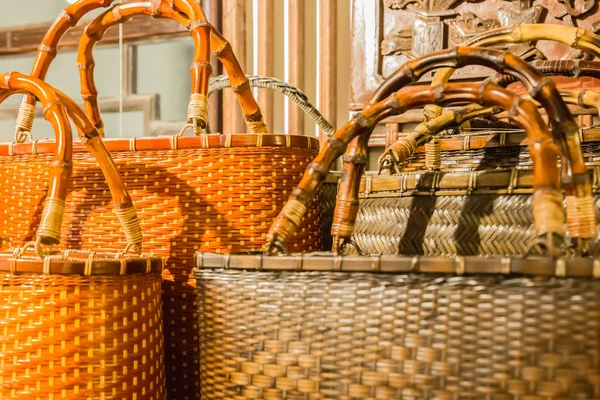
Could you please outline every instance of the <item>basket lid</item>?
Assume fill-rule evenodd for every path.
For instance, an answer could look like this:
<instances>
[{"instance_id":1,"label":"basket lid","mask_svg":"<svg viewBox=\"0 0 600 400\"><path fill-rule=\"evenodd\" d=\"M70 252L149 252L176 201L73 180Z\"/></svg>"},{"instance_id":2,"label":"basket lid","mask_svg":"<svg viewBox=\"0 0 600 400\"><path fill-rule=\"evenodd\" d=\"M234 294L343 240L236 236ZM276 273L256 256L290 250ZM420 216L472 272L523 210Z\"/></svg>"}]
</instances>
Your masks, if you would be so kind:
<instances>
[{"instance_id":1,"label":"basket lid","mask_svg":"<svg viewBox=\"0 0 600 400\"><path fill-rule=\"evenodd\" d=\"M336 256L326 253L307 254L284 256L268 256L261 254L230 255L198 252L195 256L195 265L198 270L217 269L264 271L300 271L345 272L402 273L425 273L463 275L473 275L478 274L546 276L600 279L600 258L582 257L572 257L558 258L533 256L529 257L466 256L448 257L383 255L379 256Z\"/></svg>"},{"instance_id":2,"label":"basket lid","mask_svg":"<svg viewBox=\"0 0 600 400\"><path fill-rule=\"evenodd\" d=\"M44 257L39 256L32 250L22 253L18 250L0 252L0 272L7 272L15 274L75 275L86 276L119 276L146 273L161 273L164 267L163 258L151 255L140 255L117 253L98 253L81 250L71 250L60 251Z\"/></svg>"}]
</instances>

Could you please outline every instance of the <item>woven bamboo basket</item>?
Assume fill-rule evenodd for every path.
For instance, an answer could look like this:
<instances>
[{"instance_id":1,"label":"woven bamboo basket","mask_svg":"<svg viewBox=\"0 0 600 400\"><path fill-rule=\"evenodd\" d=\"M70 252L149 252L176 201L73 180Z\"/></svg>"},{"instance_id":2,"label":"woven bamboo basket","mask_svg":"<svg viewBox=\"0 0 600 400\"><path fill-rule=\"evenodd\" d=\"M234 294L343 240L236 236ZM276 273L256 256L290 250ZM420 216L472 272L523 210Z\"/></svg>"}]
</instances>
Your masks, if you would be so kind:
<instances>
[{"instance_id":1,"label":"woven bamboo basket","mask_svg":"<svg viewBox=\"0 0 600 400\"><path fill-rule=\"evenodd\" d=\"M60 252L41 258L32 251L0 252L0 302L4 305L0 317L2 350L0 354L0 399L101 399L106 398L164 400L166 394L165 381L161 289L161 274L163 262L160 258L86 252Z\"/></svg>"},{"instance_id":2,"label":"woven bamboo basket","mask_svg":"<svg viewBox=\"0 0 600 400\"><path fill-rule=\"evenodd\" d=\"M185 382L193 393L197 393L198 345L194 281L189 279L194 251L201 249L225 252L244 252L262 248L269 223L284 204L292 189L318 150L318 140L302 136L242 134L215 135L198 137L146 138L105 140L137 209L146 249L166 258L163 289L168 375L177 382L173 387ZM119 251L127 244L122 236L118 218L110 211L113 205L107 184L93 157L79 144L74 145L74 171L65 207L62 247L109 251ZM47 188L48 163L52 156L53 142L40 141L29 144L0 144L0 178L4 184L0 186L0 213L5 217L0 236L31 240L40 219ZM306 230L296 236L293 247L299 251L312 251L321 249L321 218L318 202L306 218Z\"/></svg>"},{"instance_id":3,"label":"woven bamboo basket","mask_svg":"<svg viewBox=\"0 0 600 400\"><path fill-rule=\"evenodd\" d=\"M567 233L571 243L585 249L594 239L597 228L592 187L581 144L583 135L577 129L577 124L567 108L568 101L562 98L555 84L532 67L510 53L479 53L472 47L457 47L451 50L441 52L410 61L400 68L378 88L366 108L356 121L361 130L357 132L353 126L335 136L349 144L344 157L346 179L340 187L332 231L334 238L333 251L337 252L347 244L357 242L352 237L359 208L359 178L364 170L367 139L372 131L370 121L364 122L360 119L381 108L383 103L392 110L399 108L399 91L408 84L415 81L427 71L440 68L433 80L432 91L441 92L454 69L473 63L490 67L501 73L507 73L521 81L530 93L546 110L552 129L553 140L560 148L562 165L560 185L566 196ZM440 139L437 134L450 127L452 122L469 119L459 111L449 112L450 117L443 117L441 104L425 106L425 116L427 122L392 145L396 154L384 154L397 173L427 168L446 170L453 168L464 171L521 166L530 162L521 154L523 149L508 151L487 146L485 138L463 135L461 145L454 140L453 152L442 152ZM570 43L574 47L600 55L600 42L588 32L572 28L555 27L562 34L555 34L553 26L522 25L485 33L470 42L478 45L546 39ZM369 203L372 208L368 213L371 226L365 226L363 232L370 236L369 240L376 241L384 228L374 226L380 221L397 221L407 215L403 209L394 210L389 201L382 200L382 213L391 213L378 221L376 207L377 201L372 195ZM496 138L500 147L506 147L507 139L514 131L487 132L487 136ZM518 144L528 145L529 154L536 146L530 136L525 134L526 140L518 142L511 137L509 147ZM433 135L430 128L434 118L443 119L432 124L445 125ZM290 211L284 209L278 220L286 227L285 218L289 219ZM425 147L424 157L411 158L419 146ZM378 253L378 249L373 245L363 249L358 244L358 251ZM548 216L548 220L555 220L557 224L555 232L566 231L558 226L558 212L553 216ZM500 247L496 250L502 254L514 254L515 246L508 252ZM505 109L509 118L515 115L513 111L499 104L493 104ZM322 153L320 159L333 155L337 150L327 149L328 154ZM575 104L581 105L586 95L575 97ZM439 227L448 233L448 223L442 222ZM436 194L437 186L434 182L429 195ZM413 96L419 96L421 92L417 88L412 90ZM597 146L591 145L585 149L594 152ZM457 232L456 239L462 240L461 232ZM478 143L473 152L471 147L472 142ZM559 64L557 68L559 73L565 69ZM445 96L433 96L435 102ZM285 235L285 230L274 225L279 231ZM279 239L269 241L281 249L276 243ZM492 224L497 222L493 217L488 222ZM470 117L478 114L471 109ZM508 220L499 229L512 222ZM382 244L378 248L391 248ZM390 238L383 234L385 241ZM533 173L539 177L544 174ZM473 187L469 186L469 195ZM507 186L499 189L511 189Z\"/></svg>"},{"instance_id":4,"label":"woven bamboo basket","mask_svg":"<svg viewBox=\"0 0 600 400\"><path fill-rule=\"evenodd\" d=\"M455 127L469 118L477 117L472 108L463 112L467 108L449 113L453 118L441 116L431 119L391 145L380 159L380 168L394 168L394 176L368 176L361 184L361 203L352 240L359 250L367 254L416 254L452 256L457 255L493 255L526 254L534 234L531 207L531 160L525 146L527 142L525 133L518 129L491 128L482 130L456 129L460 133L439 134L453 123ZM579 79L571 80L558 79L564 102L598 112L598 92L588 89L598 82L583 77L598 75L600 64L596 62L542 61L534 64L550 75L573 75L577 69ZM579 134L585 165L592 170L593 205L598 203L596 160L600 150L598 130L582 128ZM526 88L515 87L516 93L527 94ZM501 77L505 84L513 82L514 77ZM424 143L433 137L437 144ZM442 173L426 173L434 168ZM418 146L406 145L407 139ZM599 216L595 206L596 222Z\"/></svg>"},{"instance_id":5,"label":"woven bamboo basket","mask_svg":"<svg viewBox=\"0 0 600 400\"><path fill-rule=\"evenodd\" d=\"M225 252L253 251L262 247L269 223L301 177L302 172L318 151L318 141L313 138L289 135L269 135L247 79L230 45L207 20L197 1L191 0L157 1L134 1L117 4L111 0L80 0L65 9L50 27L39 49L32 74L42 79L49 68L61 38L70 27L91 10L112 6L90 22L80 40L78 58L82 95L87 115L102 135L104 126L97 105L98 92L94 80L94 46L109 28L139 15L168 18L188 28L195 44L194 61L191 67L192 87L187 122L182 131L191 128L198 137L164 137L106 141L138 210L147 248L166 258L163 289L165 324L167 379L170 395L178 399L198 399L198 340L194 280L190 279L193 253L198 250ZM105 211L110 202L104 181L95 164L80 147L75 146L75 167L72 185L66 204L63 246L67 248L84 246L88 248L121 249L123 245L115 218ZM31 210L20 209L3 229L15 237L29 238L32 224L37 220L45 188L37 177L46 173L43 166L52 148L52 143L35 142L0 146L0 157L5 157L10 184L5 187L8 196L20 197L32 205ZM223 64L240 103L250 134L200 135L208 123L208 98L211 50ZM311 251L320 249L322 238L319 205L317 201L306 219L307 229L296 236L293 247L298 251ZM28 95L22 104L17 124L16 141L23 141L32 129L36 99ZM13 207L7 202L1 212ZM92 186L97 194L90 196Z\"/></svg>"},{"instance_id":6,"label":"woven bamboo basket","mask_svg":"<svg viewBox=\"0 0 600 400\"><path fill-rule=\"evenodd\" d=\"M0 354L0 399L102 399L109 398L162 400L166 396L163 343L161 289L162 258L142 255L141 230L129 195L108 152L100 139L97 131L73 101L43 82L16 73L0 75L0 102L13 93L27 93L35 96L44 106L45 116L55 129L57 137L52 156L34 160L41 165L35 176L29 163L20 163L21 171L14 170L15 149L11 149L12 156L0 158L4 178L1 197L5 224L23 216L22 209L44 206L39 218L19 221L34 232L30 241L22 246L0 251L0 319L2 343ZM98 174L105 177L127 244L124 252L110 253L79 250L57 251L64 219L64 205L72 171L72 135L68 115L73 119L87 148L94 156ZM36 178L37 189L26 186L20 198L17 187L11 185L19 175L31 181ZM0 247L18 242L20 232L14 230L0 238ZM94 187L89 187L88 197L95 194ZM128 249L137 250L137 254L128 254ZM30 200L37 195L40 204Z\"/></svg>"},{"instance_id":7,"label":"woven bamboo basket","mask_svg":"<svg viewBox=\"0 0 600 400\"><path fill-rule=\"evenodd\" d=\"M462 65L472 59L500 70L512 70L515 74L526 76L540 87L538 98L547 108L549 116L557 129L551 133L532 102L524 99L488 81L482 83L442 84L436 87L414 86L410 90L393 92L386 98L372 104L339 129L307 170L300 184L292 193L288 202L270 228L266 249L269 254L288 254L287 242L301 225L301 220L315 190L326 179L325 168L344 152L344 169L338 193L332 231L334 242L332 250L336 253L342 251L350 245L359 208L360 177L366 165L366 155L363 151L373 129L379 121L410 109L435 102L446 105L477 103L487 107L498 107L510 111L507 116L526 131L526 141L532 159L533 177L531 181L534 191L532 202L535 240L525 245L543 251L558 252L564 244L565 233L581 241L576 244L584 250L596 229L591 182L583 158L578 155L583 152L572 135L578 135L577 126L564 101L554 85L521 60L510 54L495 50L460 47L450 51L445 51L410 61L391 77L401 87L437 65L457 64ZM562 168L562 184L576 190L576 200L586 207L573 206L566 197L568 232L565 228L565 209L557 157L560 148L569 168ZM378 92L386 93L393 90L387 81ZM468 181L475 176L468 175L466 189L473 190L475 182ZM440 183L436 180L431 185L431 190L436 191ZM585 171L586 175L576 174L572 171ZM564 135L557 135L561 128Z\"/></svg>"},{"instance_id":8,"label":"woven bamboo basket","mask_svg":"<svg viewBox=\"0 0 600 400\"><path fill-rule=\"evenodd\" d=\"M200 314L202 396L208 399L313 399L597 399L600 395L600 365L597 358L600 343L600 260L587 258L551 258L351 256L340 257L311 255L279 257L254 255L226 257L214 254L198 254L196 258Z\"/></svg>"},{"instance_id":9,"label":"woven bamboo basket","mask_svg":"<svg viewBox=\"0 0 600 400\"><path fill-rule=\"evenodd\" d=\"M441 256L511 255L526 254L532 250L531 245L535 238L533 212L532 214L533 174L530 168L511 168L495 169L491 161L492 169L467 172L457 171L427 172L408 172L391 176L385 176L368 174L361 182L360 206L352 239L356 246L347 248L349 252L355 254L359 251L365 254L391 254ZM593 183L594 205L597 221L600 217L599 168L594 161L590 174Z\"/></svg>"}]
</instances>

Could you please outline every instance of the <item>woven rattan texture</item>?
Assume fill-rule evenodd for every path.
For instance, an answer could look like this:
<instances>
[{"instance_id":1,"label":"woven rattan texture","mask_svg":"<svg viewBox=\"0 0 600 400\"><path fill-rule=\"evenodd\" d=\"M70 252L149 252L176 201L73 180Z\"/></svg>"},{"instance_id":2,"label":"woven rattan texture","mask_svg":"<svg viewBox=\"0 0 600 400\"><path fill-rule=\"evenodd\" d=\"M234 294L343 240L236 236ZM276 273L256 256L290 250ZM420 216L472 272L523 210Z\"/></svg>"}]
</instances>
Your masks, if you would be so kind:
<instances>
[{"instance_id":1,"label":"woven rattan texture","mask_svg":"<svg viewBox=\"0 0 600 400\"><path fill-rule=\"evenodd\" d=\"M164 365L161 296L161 278L159 274L148 274L117 277L92 277L45 275L15 275L2 273L0 277L0 320L0 399L138 399L164 399L166 394Z\"/></svg>"},{"instance_id":2,"label":"woven rattan texture","mask_svg":"<svg viewBox=\"0 0 600 400\"><path fill-rule=\"evenodd\" d=\"M185 251L191 256L199 249L215 252L261 251L270 222L285 203L290 192L301 177L307 164L315 157L316 150L282 148L235 148L121 152L112 153L114 158L133 198L144 234L146 249L164 257ZM93 158L88 153L76 153L71 192L67 200L63 232L63 242L67 248L101 249L105 251L122 250L126 244L102 173ZM30 240L39 221L48 178L49 155L1 157L0 213L5 223L0 229L0 235L17 241ZM291 245L291 251L318 251L319 239L316 235L319 213L314 207L309 213L303 228Z\"/></svg>"},{"instance_id":3,"label":"woven rattan texture","mask_svg":"<svg viewBox=\"0 0 600 400\"><path fill-rule=\"evenodd\" d=\"M365 254L394 254L444 256L467 255L521 255L527 253L529 245L534 238L531 195L504 195L437 196L392 197L365 199L361 203L353 239ZM596 219L600 218L600 196L596 195L594 200L596 205Z\"/></svg>"},{"instance_id":4,"label":"woven rattan texture","mask_svg":"<svg viewBox=\"0 0 600 400\"><path fill-rule=\"evenodd\" d=\"M271 221L285 204L291 191L299 181L307 165L317 153L315 149L276 147L241 147L237 148L192 149L121 152L112 152L113 157L133 199L144 235L144 249L167 258L163 284L167 375L169 388L176 399L197 399L199 394L197 321L194 280L190 277L194 251L237 252L261 250ZM74 171L63 224L63 241L65 247L107 251L124 249L125 242L104 177L93 158L87 153L76 152L74 156ZM50 155L1 157L0 214L4 223L0 228L0 237L8 237L18 242L33 239L40 217L47 186ZM308 212L305 221L289 248L293 252L321 250L319 200Z\"/></svg>"},{"instance_id":5,"label":"woven rattan texture","mask_svg":"<svg viewBox=\"0 0 600 400\"><path fill-rule=\"evenodd\" d=\"M441 171L465 171L515 167L522 168L531 168L532 164L526 147L520 146L515 146L511 147L492 147L480 149L442 151L441 156ZM590 143L582 143L582 147L584 154L584 160L588 166L600 165L600 142L592 142ZM415 154L404 163L401 168L403 172L427 170L425 159L426 154L423 152Z\"/></svg>"},{"instance_id":6,"label":"woven rattan texture","mask_svg":"<svg viewBox=\"0 0 600 400\"><path fill-rule=\"evenodd\" d=\"M534 400L568 398L592 399L600 397L600 368L598 361L600 342L600 281L505 279L498 277L454 277L353 273L216 271L197 272L200 303L202 349L201 366L203 399L218 399L529 399Z\"/></svg>"}]
</instances>

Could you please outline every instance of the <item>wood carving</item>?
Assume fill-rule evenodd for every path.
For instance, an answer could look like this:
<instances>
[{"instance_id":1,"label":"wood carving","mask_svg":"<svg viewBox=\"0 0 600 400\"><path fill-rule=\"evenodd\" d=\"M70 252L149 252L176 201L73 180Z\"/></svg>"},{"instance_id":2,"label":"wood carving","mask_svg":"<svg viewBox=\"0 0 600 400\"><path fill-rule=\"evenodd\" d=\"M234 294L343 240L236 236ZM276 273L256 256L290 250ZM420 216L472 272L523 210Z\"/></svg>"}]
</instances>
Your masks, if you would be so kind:
<instances>
[{"instance_id":1,"label":"wood carving","mask_svg":"<svg viewBox=\"0 0 600 400\"><path fill-rule=\"evenodd\" d=\"M478 16L471 12L467 12L462 15L459 15L456 19L446 22L450 27L449 37L450 35L450 43L453 45L458 45L464 42L473 36L499 26L499 21L496 19L480 19Z\"/></svg>"},{"instance_id":2,"label":"wood carving","mask_svg":"<svg viewBox=\"0 0 600 400\"><path fill-rule=\"evenodd\" d=\"M433 13L437 13L449 10L456 4L461 2L463 0L386 0L385 3L388 8L397 10L406 8L412 4L417 6L415 7L424 12L432 14ZM464 0L470 2L475 2L481 0Z\"/></svg>"},{"instance_id":3,"label":"wood carving","mask_svg":"<svg viewBox=\"0 0 600 400\"><path fill-rule=\"evenodd\" d=\"M436 51L455 46L488 29L519 24L548 23L557 23L582 27L595 32L600 24L600 15L597 11L600 0L419 0L353 0L354 25L353 30L353 68L351 109L360 109L375 89L401 65L411 59ZM578 59L589 60L594 58L582 52L540 41L507 45L503 47L527 60L544 59ZM460 72L455 78L466 79L484 78L489 72L480 67L469 67ZM423 81L429 80L431 76L424 76Z\"/></svg>"}]
</instances>

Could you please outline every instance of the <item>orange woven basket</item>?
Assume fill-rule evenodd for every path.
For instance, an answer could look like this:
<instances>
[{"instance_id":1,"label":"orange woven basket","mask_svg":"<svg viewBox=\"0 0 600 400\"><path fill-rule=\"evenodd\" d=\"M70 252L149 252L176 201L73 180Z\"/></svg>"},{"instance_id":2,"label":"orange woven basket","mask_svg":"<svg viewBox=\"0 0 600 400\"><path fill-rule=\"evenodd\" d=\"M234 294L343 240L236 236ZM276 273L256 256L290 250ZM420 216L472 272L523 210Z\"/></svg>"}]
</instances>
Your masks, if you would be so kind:
<instances>
[{"instance_id":1,"label":"orange woven basket","mask_svg":"<svg viewBox=\"0 0 600 400\"><path fill-rule=\"evenodd\" d=\"M195 282L190 276L193 266L193 256L196 251L229 252L261 251L271 221L284 204L306 168L318 152L318 141L314 138L285 135L234 134L191 137L139 138L130 140L116 139L103 141L110 151L136 207L144 236L144 248L166 258L163 291L167 378L171 388L189 394L177 398L195 398L199 390L199 347ZM95 159L77 142L74 146L74 170L65 208L61 247L66 248L83 248L106 251L120 251L127 244L122 235L118 219L112 211L113 205L109 189ZM0 200L0 210L4 223L0 230L0 236L32 240L39 222L47 189L48 167L55 142L38 141L26 144L0 144ZM320 203L317 199L306 216L304 230L295 235L291 249L300 252L321 250L321 220Z\"/></svg>"},{"instance_id":2,"label":"orange woven basket","mask_svg":"<svg viewBox=\"0 0 600 400\"><path fill-rule=\"evenodd\" d=\"M51 246L59 243L64 221L65 198L72 174L72 135L67 114L74 119L83 142L94 155L97 174L110 183L106 190L115 200L115 216L120 222L119 232L127 238L125 249L142 250L142 236L134 207L114 163L94 128L73 101L43 82L20 74L0 74L0 103L10 94L26 92L36 96L43 104L46 117L55 129L57 140L47 147L52 153L38 158L17 156L12 146L8 146L11 156L1 156L3 182L0 197L3 207L5 236L0 238L0 248L7 243L12 245L22 238L28 241L23 246L0 252L0 399L137 399L164 400L166 394L162 321L161 286L162 259L155 256L132 255L125 253L98 253L82 250L57 250ZM91 199L100 187L88 186L88 195ZM39 218L28 218L35 213ZM102 246L101 240L94 247Z\"/></svg>"},{"instance_id":3,"label":"orange woven basket","mask_svg":"<svg viewBox=\"0 0 600 400\"><path fill-rule=\"evenodd\" d=\"M61 252L41 259L34 252L0 252L0 302L3 306L0 315L0 366L0 399L98 399L105 398L163 400L166 395L164 365L161 295L161 281L162 259L155 257L143 257L75 252Z\"/></svg>"},{"instance_id":4,"label":"orange woven basket","mask_svg":"<svg viewBox=\"0 0 600 400\"><path fill-rule=\"evenodd\" d=\"M170 396L181 400L199 398L199 341L195 281L191 276L195 251L224 252L244 252L261 250L271 221L284 204L306 168L318 152L318 140L306 137L262 134L267 131L260 109L253 96L247 79L228 42L208 22L196 0L158 1L124 1L103 12L87 26L80 42L78 58L82 95L88 117L100 132L104 126L97 105L98 90L94 82L94 47L108 28L139 15L169 18L189 27L195 45L194 62L191 68L193 89L188 106L187 127L199 134L208 121L207 93L210 73L209 52L213 51L230 77L251 134L209 135L193 137L139 138L128 140L106 140L106 145L111 152L138 212L146 248L167 259L163 288L167 374ZM120 251L125 244L120 232L119 220L108 211L112 206L108 187L95 161L80 147L74 146L74 170L70 190L66 199L62 248L85 248ZM50 141L31 144L0 145L1 180L6 183L0 190L0 198L8 199L0 206L0 214L7 216L5 225L0 228L0 235L29 239L33 237L32 227L39 221L46 189L46 168L53 145ZM111 0L82 0L66 8L53 24L40 47L33 72L38 77L44 77L56 52L56 47L69 26L91 10L112 5ZM290 249L297 252L320 250L322 239L321 213L318 199L309 211L304 223L306 229L296 235ZM22 105L17 123L17 140L32 129L35 99L29 96Z\"/></svg>"}]
</instances>

